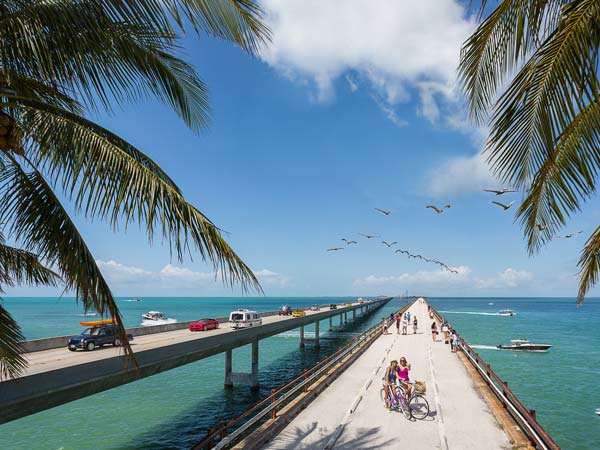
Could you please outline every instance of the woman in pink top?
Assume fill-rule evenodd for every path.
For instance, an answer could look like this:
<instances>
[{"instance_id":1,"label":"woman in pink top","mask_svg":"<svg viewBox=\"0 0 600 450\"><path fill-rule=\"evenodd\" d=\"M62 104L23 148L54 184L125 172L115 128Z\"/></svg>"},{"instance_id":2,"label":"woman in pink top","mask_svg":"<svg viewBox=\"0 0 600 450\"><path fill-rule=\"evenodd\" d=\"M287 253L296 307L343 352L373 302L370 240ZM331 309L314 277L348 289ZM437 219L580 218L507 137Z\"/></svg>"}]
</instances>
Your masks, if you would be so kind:
<instances>
[{"instance_id":1,"label":"woman in pink top","mask_svg":"<svg viewBox=\"0 0 600 450\"><path fill-rule=\"evenodd\" d=\"M397 371L398 375L398 380L400 384L404 390L406 399L410 398L411 394L412 387L409 381L409 372L411 368L411 364L408 364L406 358L400 357L399 363Z\"/></svg>"}]
</instances>

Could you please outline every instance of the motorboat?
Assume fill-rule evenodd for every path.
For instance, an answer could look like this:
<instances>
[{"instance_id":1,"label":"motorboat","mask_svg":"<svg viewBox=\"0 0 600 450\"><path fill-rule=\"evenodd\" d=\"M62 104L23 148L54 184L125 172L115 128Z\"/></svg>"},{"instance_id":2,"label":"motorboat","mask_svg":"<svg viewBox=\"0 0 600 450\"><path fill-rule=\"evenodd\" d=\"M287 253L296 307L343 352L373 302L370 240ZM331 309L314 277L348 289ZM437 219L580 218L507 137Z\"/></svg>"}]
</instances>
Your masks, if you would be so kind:
<instances>
[{"instance_id":1,"label":"motorboat","mask_svg":"<svg viewBox=\"0 0 600 450\"><path fill-rule=\"evenodd\" d=\"M517 313L509 309L502 309L496 313L496 315L501 316L516 316L517 314Z\"/></svg>"},{"instance_id":2,"label":"motorboat","mask_svg":"<svg viewBox=\"0 0 600 450\"><path fill-rule=\"evenodd\" d=\"M498 345L497 348L507 350L530 351L546 351L550 349L553 345L545 344L539 344L531 343L526 339L516 339L509 341L512 343L508 345Z\"/></svg>"},{"instance_id":3,"label":"motorboat","mask_svg":"<svg viewBox=\"0 0 600 450\"><path fill-rule=\"evenodd\" d=\"M125 301L129 302L140 302L144 301L140 298L133 298Z\"/></svg>"},{"instance_id":4,"label":"motorboat","mask_svg":"<svg viewBox=\"0 0 600 450\"><path fill-rule=\"evenodd\" d=\"M168 318L164 313L156 311L150 311L142 315L143 319L148 320L157 321L164 320L168 320Z\"/></svg>"}]
</instances>

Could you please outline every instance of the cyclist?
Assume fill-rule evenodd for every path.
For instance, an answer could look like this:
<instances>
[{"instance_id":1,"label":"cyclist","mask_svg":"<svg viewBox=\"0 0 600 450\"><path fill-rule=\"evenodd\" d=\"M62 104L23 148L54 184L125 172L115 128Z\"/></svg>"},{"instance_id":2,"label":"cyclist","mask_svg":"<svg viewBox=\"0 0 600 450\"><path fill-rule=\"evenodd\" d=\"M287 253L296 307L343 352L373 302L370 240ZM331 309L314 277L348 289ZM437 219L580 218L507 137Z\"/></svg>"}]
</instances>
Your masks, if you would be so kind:
<instances>
[{"instance_id":1,"label":"cyclist","mask_svg":"<svg viewBox=\"0 0 600 450\"><path fill-rule=\"evenodd\" d=\"M385 393L385 401L389 410L390 408L390 386L394 387L396 383L398 374L398 364L396 360L392 360L389 367L386 370L385 375L382 380L383 380L383 385Z\"/></svg>"},{"instance_id":2,"label":"cyclist","mask_svg":"<svg viewBox=\"0 0 600 450\"><path fill-rule=\"evenodd\" d=\"M398 380L399 384L403 389L405 394L406 399L410 399L412 387L409 380L409 372L411 369L411 364L408 364L405 357L401 357L399 361L400 361L397 369Z\"/></svg>"}]
</instances>

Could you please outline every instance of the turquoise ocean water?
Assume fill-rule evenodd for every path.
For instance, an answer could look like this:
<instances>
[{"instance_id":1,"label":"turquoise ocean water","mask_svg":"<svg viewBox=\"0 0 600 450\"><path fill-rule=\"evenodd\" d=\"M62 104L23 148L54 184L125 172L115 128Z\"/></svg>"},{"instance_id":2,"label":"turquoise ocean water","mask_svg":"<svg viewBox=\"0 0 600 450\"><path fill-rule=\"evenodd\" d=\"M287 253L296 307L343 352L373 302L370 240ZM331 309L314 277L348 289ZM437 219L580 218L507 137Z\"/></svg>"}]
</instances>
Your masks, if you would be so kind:
<instances>
[{"instance_id":1,"label":"turquoise ocean water","mask_svg":"<svg viewBox=\"0 0 600 450\"><path fill-rule=\"evenodd\" d=\"M320 350L298 348L298 333L292 331L260 342L260 392L254 394L242 385L229 391L223 390L224 356L218 355L0 426L0 449L186 449L203 437L209 427L238 413L318 360L332 352L356 332L366 328L406 302L394 300L371 317L347 326L347 338L324 339ZM600 417L593 413L600 406L600 391L597 387L600 373L600 300L588 299L582 308L576 308L574 299L522 298L430 298L431 302L509 385L526 406L537 411L538 419L564 449L600 449ZM143 311L159 310L181 322L208 316L226 316L233 308L248 307L261 311L276 310L283 304L302 306L344 301L349 298L146 298L139 303L118 299L127 327L139 326ZM84 313L71 299L25 298L4 299L5 305L18 321L29 339L76 333L80 330L79 321L86 320ZM495 345L520 337L555 345L548 353L519 353L496 350ZM249 370L250 352L247 346L234 351L234 371ZM493 314L500 308L511 308L519 314L515 317L498 317Z\"/></svg>"}]
</instances>

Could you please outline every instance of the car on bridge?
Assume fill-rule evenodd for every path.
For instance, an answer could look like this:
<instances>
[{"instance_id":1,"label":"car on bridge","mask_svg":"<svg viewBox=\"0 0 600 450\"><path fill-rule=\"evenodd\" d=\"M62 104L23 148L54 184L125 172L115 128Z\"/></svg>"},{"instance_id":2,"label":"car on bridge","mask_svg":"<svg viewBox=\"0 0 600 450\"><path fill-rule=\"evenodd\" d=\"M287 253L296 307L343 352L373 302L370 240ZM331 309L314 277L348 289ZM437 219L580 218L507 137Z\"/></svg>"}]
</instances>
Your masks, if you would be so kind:
<instances>
[{"instance_id":1,"label":"car on bridge","mask_svg":"<svg viewBox=\"0 0 600 450\"><path fill-rule=\"evenodd\" d=\"M209 318L204 318L190 324L188 327L190 331L205 331L219 328L219 321L215 319Z\"/></svg>"},{"instance_id":2,"label":"car on bridge","mask_svg":"<svg viewBox=\"0 0 600 450\"><path fill-rule=\"evenodd\" d=\"M300 309L296 309L292 314L293 317L302 317L306 316L306 312Z\"/></svg>"},{"instance_id":3,"label":"car on bridge","mask_svg":"<svg viewBox=\"0 0 600 450\"><path fill-rule=\"evenodd\" d=\"M336 310L337 308L337 304L330 304L330 310Z\"/></svg>"},{"instance_id":4,"label":"car on bridge","mask_svg":"<svg viewBox=\"0 0 600 450\"><path fill-rule=\"evenodd\" d=\"M287 305L283 305L279 311L278 313L280 316L284 315L282 316L292 315L292 311L293 312L291 307Z\"/></svg>"},{"instance_id":5,"label":"car on bridge","mask_svg":"<svg viewBox=\"0 0 600 450\"><path fill-rule=\"evenodd\" d=\"M70 351L75 351L78 349L82 349L88 351L93 351L95 348L110 344L117 347L122 345L121 339L118 336L117 328L113 325L101 325L84 329L81 334L71 337L66 345ZM129 341L133 340L133 334L126 334Z\"/></svg>"},{"instance_id":6,"label":"car on bridge","mask_svg":"<svg viewBox=\"0 0 600 450\"><path fill-rule=\"evenodd\" d=\"M320 311L320 305L312 305L310 308L311 311Z\"/></svg>"}]
</instances>

